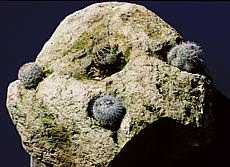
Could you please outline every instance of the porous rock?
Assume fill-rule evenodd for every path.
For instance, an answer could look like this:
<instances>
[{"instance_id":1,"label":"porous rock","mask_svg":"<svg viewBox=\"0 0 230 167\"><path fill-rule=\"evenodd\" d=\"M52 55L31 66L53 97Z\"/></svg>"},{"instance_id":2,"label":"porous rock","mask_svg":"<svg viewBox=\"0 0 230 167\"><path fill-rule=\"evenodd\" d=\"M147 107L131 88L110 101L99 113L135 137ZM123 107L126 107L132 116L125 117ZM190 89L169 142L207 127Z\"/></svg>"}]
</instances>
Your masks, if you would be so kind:
<instances>
[{"instance_id":1,"label":"porous rock","mask_svg":"<svg viewBox=\"0 0 230 167\"><path fill-rule=\"evenodd\" d=\"M68 16L61 22L51 37L45 44L35 61L42 68L46 77L40 82L36 88L26 89L18 79L8 86L7 107L10 115L21 137L23 147L30 155L43 162L62 167L74 167L108 166L120 153L125 146L149 126L164 118L169 118L182 126L201 129L191 133L192 138L187 139L190 146L201 146L211 142L209 136L196 138L195 135L200 133L209 134L212 123L212 82L203 75L189 73L167 64L165 60L168 50L183 40L179 33L151 11L140 5L122 2L105 2L91 5ZM100 126L88 113L88 106L90 101L97 96L111 95L119 99L125 108L126 113L118 130L114 131ZM107 66L97 66L98 50L108 47L117 58Z\"/></svg>"}]
</instances>

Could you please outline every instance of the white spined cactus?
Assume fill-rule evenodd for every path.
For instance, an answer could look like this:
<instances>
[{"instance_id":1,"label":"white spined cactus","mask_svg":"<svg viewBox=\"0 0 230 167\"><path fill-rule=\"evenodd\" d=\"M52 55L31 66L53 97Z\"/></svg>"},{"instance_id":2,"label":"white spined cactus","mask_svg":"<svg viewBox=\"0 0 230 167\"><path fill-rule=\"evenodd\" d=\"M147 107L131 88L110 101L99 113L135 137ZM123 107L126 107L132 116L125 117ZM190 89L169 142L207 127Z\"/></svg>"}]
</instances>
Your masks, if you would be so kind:
<instances>
[{"instance_id":1,"label":"white spined cactus","mask_svg":"<svg viewBox=\"0 0 230 167\"><path fill-rule=\"evenodd\" d=\"M188 41L186 42L184 42L178 45L177 45L170 50L167 55L167 59L168 63L184 71L193 72L199 72L203 66L203 61L201 58L202 51L199 46L196 43Z\"/></svg>"},{"instance_id":2,"label":"white spined cactus","mask_svg":"<svg viewBox=\"0 0 230 167\"><path fill-rule=\"evenodd\" d=\"M125 114L125 112L124 108L120 102L119 103L118 99L112 96L104 96L97 98L93 103L92 109L92 113L95 119L99 121L101 125L106 126L113 127L118 125L122 119Z\"/></svg>"}]
</instances>

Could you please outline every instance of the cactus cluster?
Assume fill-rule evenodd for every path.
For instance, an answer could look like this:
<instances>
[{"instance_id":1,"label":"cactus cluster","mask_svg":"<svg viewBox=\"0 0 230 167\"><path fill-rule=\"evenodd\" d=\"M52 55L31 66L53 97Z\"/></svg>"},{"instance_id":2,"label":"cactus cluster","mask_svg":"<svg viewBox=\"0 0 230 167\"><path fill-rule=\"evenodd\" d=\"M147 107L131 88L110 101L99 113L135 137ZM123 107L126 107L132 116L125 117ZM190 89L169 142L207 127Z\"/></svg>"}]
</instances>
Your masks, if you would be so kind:
<instances>
[{"instance_id":1,"label":"cactus cluster","mask_svg":"<svg viewBox=\"0 0 230 167\"><path fill-rule=\"evenodd\" d=\"M117 127L123 118L123 117L125 114L125 110L121 103L120 103L118 99L110 95L109 96L105 96L99 97L93 101L92 107L91 108L93 116L102 126L113 127Z\"/></svg>"},{"instance_id":2,"label":"cactus cluster","mask_svg":"<svg viewBox=\"0 0 230 167\"><path fill-rule=\"evenodd\" d=\"M202 51L198 45L196 43L187 41L188 42L184 42L178 45L177 45L170 50L167 55L167 59L168 63L182 70L190 72L198 72L200 71L202 66L203 66L203 60L199 57L201 57Z\"/></svg>"},{"instance_id":3,"label":"cactus cluster","mask_svg":"<svg viewBox=\"0 0 230 167\"><path fill-rule=\"evenodd\" d=\"M27 63L20 67L19 71L18 72L18 79L22 82L25 87L25 88L29 88L36 87L39 81L42 79L43 75L42 69L33 62L28 62L30 63Z\"/></svg>"}]
</instances>

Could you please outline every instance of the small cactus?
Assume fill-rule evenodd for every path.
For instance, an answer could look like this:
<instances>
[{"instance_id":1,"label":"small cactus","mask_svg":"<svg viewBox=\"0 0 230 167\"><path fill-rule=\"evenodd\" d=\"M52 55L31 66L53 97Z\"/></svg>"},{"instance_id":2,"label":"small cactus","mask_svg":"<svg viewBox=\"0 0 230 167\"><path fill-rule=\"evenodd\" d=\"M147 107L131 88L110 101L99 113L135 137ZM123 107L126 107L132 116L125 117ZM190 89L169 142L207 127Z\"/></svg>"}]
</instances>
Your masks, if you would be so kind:
<instances>
[{"instance_id":1,"label":"small cactus","mask_svg":"<svg viewBox=\"0 0 230 167\"><path fill-rule=\"evenodd\" d=\"M42 79L43 73L41 68L37 66L34 62L30 62L28 63L27 63L20 67L19 71L18 72L18 79L22 82L26 89L27 88L31 88L37 86L38 82Z\"/></svg>"},{"instance_id":2,"label":"small cactus","mask_svg":"<svg viewBox=\"0 0 230 167\"><path fill-rule=\"evenodd\" d=\"M117 60L117 53L114 53L112 49L108 46L106 47L105 47L96 52L95 60L95 64L98 66L108 66L114 64Z\"/></svg>"},{"instance_id":3,"label":"small cactus","mask_svg":"<svg viewBox=\"0 0 230 167\"><path fill-rule=\"evenodd\" d=\"M117 127L120 122L122 119L125 113L125 111L122 105L115 97L111 96L101 96L103 97L99 97L93 102L92 107L92 111L91 111L95 119L98 120L101 125L109 127Z\"/></svg>"},{"instance_id":4,"label":"small cactus","mask_svg":"<svg viewBox=\"0 0 230 167\"><path fill-rule=\"evenodd\" d=\"M119 51L118 46L119 45L112 45L114 46L106 45L102 47L100 46L98 46L94 48L92 53L93 57L92 63L88 66L86 70L88 75L88 77L93 78L97 80L101 80L121 70L122 70L126 63L126 59L125 61L124 56L122 53L122 51Z\"/></svg>"},{"instance_id":5,"label":"small cactus","mask_svg":"<svg viewBox=\"0 0 230 167\"><path fill-rule=\"evenodd\" d=\"M200 58L202 51L198 45L196 43L187 41L189 42L184 42L181 44L177 45L170 50L167 55L167 59L168 63L182 70L190 72L199 72L203 66L203 60Z\"/></svg>"}]
</instances>

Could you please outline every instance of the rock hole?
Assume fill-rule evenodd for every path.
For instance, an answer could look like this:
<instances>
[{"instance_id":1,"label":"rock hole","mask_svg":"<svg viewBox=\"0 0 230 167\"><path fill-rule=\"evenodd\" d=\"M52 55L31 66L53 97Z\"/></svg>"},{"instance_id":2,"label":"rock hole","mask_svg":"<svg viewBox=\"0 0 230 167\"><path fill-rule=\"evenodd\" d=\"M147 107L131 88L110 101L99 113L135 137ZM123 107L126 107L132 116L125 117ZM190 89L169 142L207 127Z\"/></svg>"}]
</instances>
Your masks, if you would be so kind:
<instances>
[{"instance_id":1,"label":"rock hole","mask_svg":"<svg viewBox=\"0 0 230 167\"><path fill-rule=\"evenodd\" d=\"M155 110L154 106L145 106L147 111L152 112L156 111Z\"/></svg>"},{"instance_id":2,"label":"rock hole","mask_svg":"<svg viewBox=\"0 0 230 167\"><path fill-rule=\"evenodd\" d=\"M94 53L94 55L93 59L91 63L87 68L86 71L89 78L99 79L103 79L122 70L126 64L127 62L123 53L119 50L118 45L114 45L113 47L107 46L104 47L98 50Z\"/></svg>"},{"instance_id":3,"label":"rock hole","mask_svg":"<svg viewBox=\"0 0 230 167\"><path fill-rule=\"evenodd\" d=\"M191 86L192 88L196 88L198 85L198 83L193 80L191 80Z\"/></svg>"},{"instance_id":4,"label":"rock hole","mask_svg":"<svg viewBox=\"0 0 230 167\"><path fill-rule=\"evenodd\" d=\"M117 136L117 131L113 131L112 133L112 137L115 144L116 143L117 145L118 141Z\"/></svg>"}]
</instances>

